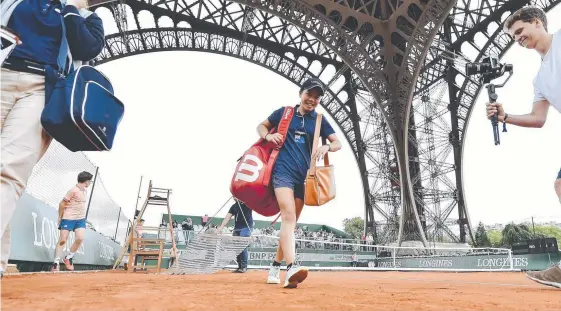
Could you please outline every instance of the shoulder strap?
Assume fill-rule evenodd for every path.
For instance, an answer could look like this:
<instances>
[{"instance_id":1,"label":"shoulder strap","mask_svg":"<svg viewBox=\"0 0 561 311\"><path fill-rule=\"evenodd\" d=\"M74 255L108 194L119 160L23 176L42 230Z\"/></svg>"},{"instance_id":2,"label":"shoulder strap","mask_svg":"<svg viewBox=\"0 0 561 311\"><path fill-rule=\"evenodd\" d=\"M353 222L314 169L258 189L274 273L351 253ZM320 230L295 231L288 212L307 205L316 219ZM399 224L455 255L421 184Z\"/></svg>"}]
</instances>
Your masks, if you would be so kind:
<instances>
[{"instance_id":1,"label":"shoulder strap","mask_svg":"<svg viewBox=\"0 0 561 311\"><path fill-rule=\"evenodd\" d=\"M290 106L286 106L284 110L280 121L277 127L277 133L279 133L283 136L283 140L281 144L276 146L273 150L270 156L267 164L268 166L264 173L263 181L265 186L268 186L272 172L273 166L275 163L281 148L285 142L290 124L293 117L295 108Z\"/></svg>"},{"instance_id":2,"label":"shoulder strap","mask_svg":"<svg viewBox=\"0 0 561 311\"><path fill-rule=\"evenodd\" d=\"M323 117L321 113L318 113L316 119L316 124L315 128L311 155L313 156L313 154L317 151L318 147L318 142L321 128L322 118ZM312 159L311 158L310 167L310 175L315 175L316 167L316 163L317 162ZM325 166L329 166L329 160L328 156L329 152L325 154L324 159L324 164ZM326 142L325 138L323 138L323 144L327 143Z\"/></svg>"},{"instance_id":3,"label":"shoulder strap","mask_svg":"<svg viewBox=\"0 0 561 311\"><path fill-rule=\"evenodd\" d=\"M62 31L61 44L59 49L59 53L57 58L58 72L64 75L68 73L66 66L67 62L67 59L69 55L69 47L68 42L66 36L66 29L64 19L61 12L60 16ZM71 60L69 66L70 68L71 62Z\"/></svg>"},{"instance_id":4,"label":"shoulder strap","mask_svg":"<svg viewBox=\"0 0 561 311\"><path fill-rule=\"evenodd\" d=\"M283 146L282 145L286 139L286 135L288 132L288 128L289 130L290 123L294 114L294 107L287 106L284 110L281 119L277 128L277 132L283 135L283 141L281 145L277 146L278 150L279 149Z\"/></svg>"}]
</instances>

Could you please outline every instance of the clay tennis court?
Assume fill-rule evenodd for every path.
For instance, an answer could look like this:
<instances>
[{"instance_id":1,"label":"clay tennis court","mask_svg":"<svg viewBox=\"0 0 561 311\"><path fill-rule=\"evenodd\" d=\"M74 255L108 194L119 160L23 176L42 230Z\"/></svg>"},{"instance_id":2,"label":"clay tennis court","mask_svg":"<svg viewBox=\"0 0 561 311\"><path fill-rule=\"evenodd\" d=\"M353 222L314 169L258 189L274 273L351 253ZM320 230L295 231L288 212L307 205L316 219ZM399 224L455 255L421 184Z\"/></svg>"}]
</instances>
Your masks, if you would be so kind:
<instances>
[{"instance_id":1,"label":"clay tennis court","mask_svg":"<svg viewBox=\"0 0 561 311\"><path fill-rule=\"evenodd\" d=\"M214 310L266 311L271 310L484 310L558 310L560 306L561 291L534 283L526 278L522 273L443 273L415 272L327 272L311 271L307 280L296 289L284 289L279 285L265 285L267 271L251 271L245 274L233 274L226 271L211 275L160 275L106 271L79 273L47 273L5 276L2 282L2 310Z\"/></svg>"}]
</instances>

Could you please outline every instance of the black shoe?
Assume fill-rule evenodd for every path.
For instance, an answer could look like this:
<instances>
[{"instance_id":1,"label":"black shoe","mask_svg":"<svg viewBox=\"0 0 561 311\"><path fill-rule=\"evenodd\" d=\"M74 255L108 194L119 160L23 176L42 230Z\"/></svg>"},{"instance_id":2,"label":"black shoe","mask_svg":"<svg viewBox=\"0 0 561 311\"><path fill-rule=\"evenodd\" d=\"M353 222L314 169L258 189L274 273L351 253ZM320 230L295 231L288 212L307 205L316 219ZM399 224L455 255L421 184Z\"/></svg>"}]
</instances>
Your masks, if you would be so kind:
<instances>
[{"instance_id":1,"label":"black shoe","mask_svg":"<svg viewBox=\"0 0 561 311\"><path fill-rule=\"evenodd\" d=\"M246 273L247 272L247 268L240 268L236 271L238 271L238 273Z\"/></svg>"}]
</instances>

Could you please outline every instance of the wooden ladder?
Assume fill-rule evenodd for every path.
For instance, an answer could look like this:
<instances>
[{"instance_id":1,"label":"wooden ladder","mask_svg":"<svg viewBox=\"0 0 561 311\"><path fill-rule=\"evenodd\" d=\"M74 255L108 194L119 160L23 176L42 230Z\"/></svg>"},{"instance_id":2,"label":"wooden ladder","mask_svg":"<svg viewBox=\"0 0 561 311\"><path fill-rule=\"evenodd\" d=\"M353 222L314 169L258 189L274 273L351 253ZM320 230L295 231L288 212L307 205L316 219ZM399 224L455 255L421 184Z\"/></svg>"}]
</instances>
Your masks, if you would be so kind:
<instances>
[{"instance_id":1,"label":"wooden ladder","mask_svg":"<svg viewBox=\"0 0 561 311\"><path fill-rule=\"evenodd\" d=\"M172 249L176 249L174 231L172 225L172 218L170 209L169 200L171 193L171 189L159 188L152 187L152 181L149 181L148 194L144 203L140 211L136 211L133 225L129 227L125 244L122 249L120 254L114 264L113 269L116 269L121 263L125 255L128 253L128 257L127 268L128 272L145 271L155 269L157 274L160 272L165 242L165 231L169 229L172 242ZM140 223L147 207L151 205L166 206L168 217L168 228L142 226ZM144 238L138 234L140 229L152 232L158 232L158 238ZM144 262L148 260L157 260L157 265L147 266ZM164 233L164 238L159 238L161 232Z\"/></svg>"}]
</instances>

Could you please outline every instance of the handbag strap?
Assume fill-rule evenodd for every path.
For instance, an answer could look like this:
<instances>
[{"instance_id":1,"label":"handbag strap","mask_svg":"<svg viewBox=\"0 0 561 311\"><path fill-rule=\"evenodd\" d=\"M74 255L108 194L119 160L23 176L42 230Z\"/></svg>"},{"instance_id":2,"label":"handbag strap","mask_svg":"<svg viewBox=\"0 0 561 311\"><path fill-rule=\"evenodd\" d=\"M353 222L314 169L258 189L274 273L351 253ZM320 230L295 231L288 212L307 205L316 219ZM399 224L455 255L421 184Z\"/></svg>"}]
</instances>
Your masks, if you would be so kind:
<instances>
[{"instance_id":1,"label":"handbag strap","mask_svg":"<svg viewBox=\"0 0 561 311\"><path fill-rule=\"evenodd\" d=\"M66 76L70 70L71 61L67 63L69 64L68 69L66 68L69 49L68 42L66 36L66 29L65 25L64 18L61 13L60 17L61 21L62 33L61 44L59 49L59 53L57 59L58 71L60 75Z\"/></svg>"},{"instance_id":2,"label":"handbag strap","mask_svg":"<svg viewBox=\"0 0 561 311\"><path fill-rule=\"evenodd\" d=\"M287 106L284 110L279 123L277 127L277 133L282 134L283 138L282 142L274 148L269 158L267 165L268 166L264 173L263 181L265 186L268 186L272 172L273 167L272 167L275 163L278 156L281 148L285 142L290 124L293 117L295 108L293 107Z\"/></svg>"},{"instance_id":3,"label":"handbag strap","mask_svg":"<svg viewBox=\"0 0 561 311\"><path fill-rule=\"evenodd\" d=\"M317 151L318 147L318 143L321 127L322 119L323 117L321 113L318 113L316 118L316 122L313 141L312 150L312 156ZM310 170L310 175L315 175L316 167L316 162L312 157L311 161ZM328 154L330 153L326 153L324 157L324 166L329 166L329 159ZM326 139L324 137L322 140L323 145L327 144L326 143Z\"/></svg>"}]
</instances>

